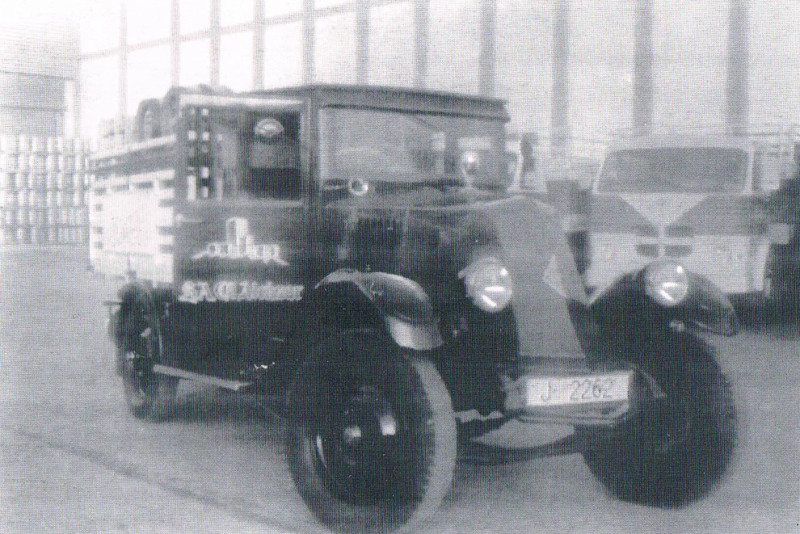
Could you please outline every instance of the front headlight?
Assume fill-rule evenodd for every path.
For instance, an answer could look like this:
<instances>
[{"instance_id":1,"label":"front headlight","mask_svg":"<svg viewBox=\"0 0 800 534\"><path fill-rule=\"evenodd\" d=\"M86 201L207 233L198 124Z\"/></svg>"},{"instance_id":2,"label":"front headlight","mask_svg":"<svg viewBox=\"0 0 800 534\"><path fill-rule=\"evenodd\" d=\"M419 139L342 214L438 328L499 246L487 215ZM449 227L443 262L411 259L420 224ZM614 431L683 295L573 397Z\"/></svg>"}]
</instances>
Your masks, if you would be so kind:
<instances>
[{"instance_id":1,"label":"front headlight","mask_svg":"<svg viewBox=\"0 0 800 534\"><path fill-rule=\"evenodd\" d=\"M513 292L512 280L508 269L497 259L493 257L479 259L458 273L459 277L464 279L468 295L476 306L482 310L491 313L498 312L504 309L511 300Z\"/></svg>"},{"instance_id":2,"label":"front headlight","mask_svg":"<svg viewBox=\"0 0 800 534\"><path fill-rule=\"evenodd\" d=\"M684 267L677 263L669 261L655 262L646 267L644 275L645 283L645 293L659 304L668 307L674 306L682 302L687 297L689 286L688 275Z\"/></svg>"}]
</instances>

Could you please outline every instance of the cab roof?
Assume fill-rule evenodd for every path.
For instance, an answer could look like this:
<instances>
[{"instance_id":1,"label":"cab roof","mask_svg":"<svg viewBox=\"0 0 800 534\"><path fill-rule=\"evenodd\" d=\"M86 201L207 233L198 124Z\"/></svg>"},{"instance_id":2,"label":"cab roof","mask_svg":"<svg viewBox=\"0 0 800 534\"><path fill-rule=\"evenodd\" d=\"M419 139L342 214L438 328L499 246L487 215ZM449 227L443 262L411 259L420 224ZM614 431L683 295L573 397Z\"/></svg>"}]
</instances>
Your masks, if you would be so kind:
<instances>
[{"instance_id":1,"label":"cab roof","mask_svg":"<svg viewBox=\"0 0 800 534\"><path fill-rule=\"evenodd\" d=\"M313 84L301 86L250 92L246 95L257 97L262 96L300 98L309 99L318 107L335 106L416 112L449 114L509 121L509 116L503 99L418 89L363 85Z\"/></svg>"}]
</instances>

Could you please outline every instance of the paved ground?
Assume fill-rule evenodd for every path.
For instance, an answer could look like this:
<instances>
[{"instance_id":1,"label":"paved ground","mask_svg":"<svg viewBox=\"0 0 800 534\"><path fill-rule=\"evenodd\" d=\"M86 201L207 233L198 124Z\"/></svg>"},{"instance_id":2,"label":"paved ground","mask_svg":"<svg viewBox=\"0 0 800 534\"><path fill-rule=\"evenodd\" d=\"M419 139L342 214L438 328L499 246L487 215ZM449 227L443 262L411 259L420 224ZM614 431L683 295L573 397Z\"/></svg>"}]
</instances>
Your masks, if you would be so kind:
<instances>
[{"instance_id":1,"label":"paved ground","mask_svg":"<svg viewBox=\"0 0 800 534\"><path fill-rule=\"evenodd\" d=\"M104 336L102 300L113 295L113 284L88 273L81 255L70 249L0 248L0 533L58 532L133 532L252 533L322 532L294 491L283 457L284 424L255 399L180 383L177 417L162 424L145 424L128 415L122 399L120 382L113 372L109 345ZM721 340L721 363L733 380L741 415L740 445L726 481L707 499L679 510L654 509L619 502L604 492L576 454L536 459L502 466L459 465L453 487L429 530L440 533L538 532L547 533L752 533L796 533L800 531L800 341L797 323L783 322L750 326L738 337Z\"/></svg>"}]
</instances>

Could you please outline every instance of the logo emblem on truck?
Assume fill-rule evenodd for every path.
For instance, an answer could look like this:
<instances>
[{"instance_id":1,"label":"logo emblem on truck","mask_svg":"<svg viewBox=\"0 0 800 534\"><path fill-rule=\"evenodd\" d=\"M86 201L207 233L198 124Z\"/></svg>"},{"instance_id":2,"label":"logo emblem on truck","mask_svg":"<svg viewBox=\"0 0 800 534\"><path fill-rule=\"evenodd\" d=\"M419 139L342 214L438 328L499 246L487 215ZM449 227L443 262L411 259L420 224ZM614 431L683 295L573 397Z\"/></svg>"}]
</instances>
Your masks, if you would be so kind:
<instances>
[{"instance_id":1,"label":"logo emblem on truck","mask_svg":"<svg viewBox=\"0 0 800 534\"><path fill-rule=\"evenodd\" d=\"M281 256L281 250L279 244L256 244L253 237L249 231L249 224L247 219L235 217L229 219L225 222L226 236L226 242L214 242L207 244L205 250L194 255L192 259L209 258L244 259L260 261L266 264L275 263L282 266L290 265Z\"/></svg>"}]
</instances>

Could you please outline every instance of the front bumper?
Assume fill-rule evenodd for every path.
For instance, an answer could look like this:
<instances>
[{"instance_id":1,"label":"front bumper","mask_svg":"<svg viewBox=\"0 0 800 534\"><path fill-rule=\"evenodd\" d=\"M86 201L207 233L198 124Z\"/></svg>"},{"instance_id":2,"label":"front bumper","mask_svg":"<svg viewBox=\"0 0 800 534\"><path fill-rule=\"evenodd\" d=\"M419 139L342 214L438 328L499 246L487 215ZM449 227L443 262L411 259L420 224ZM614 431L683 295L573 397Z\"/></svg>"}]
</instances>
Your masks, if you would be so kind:
<instances>
[{"instance_id":1,"label":"front bumper","mask_svg":"<svg viewBox=\"0 0 800 534\"><path fill-rule=\"evenodd\" d=\"M647 403L659 398L663 393L654 381L633 366L624 362L614 362L601 365L591 365L582 359L533 358L516 368L516 374L504 374L502 379L505 396L505 416L527 423L544 423L580 426L616 426L634 415ZM616 387L607 395L603 388L617 381ZM622 379L628 380L623 395L619 396ZM553 384L549 387L553 393L541 389L543 384Z\"/></svg>"}]
</instances>

